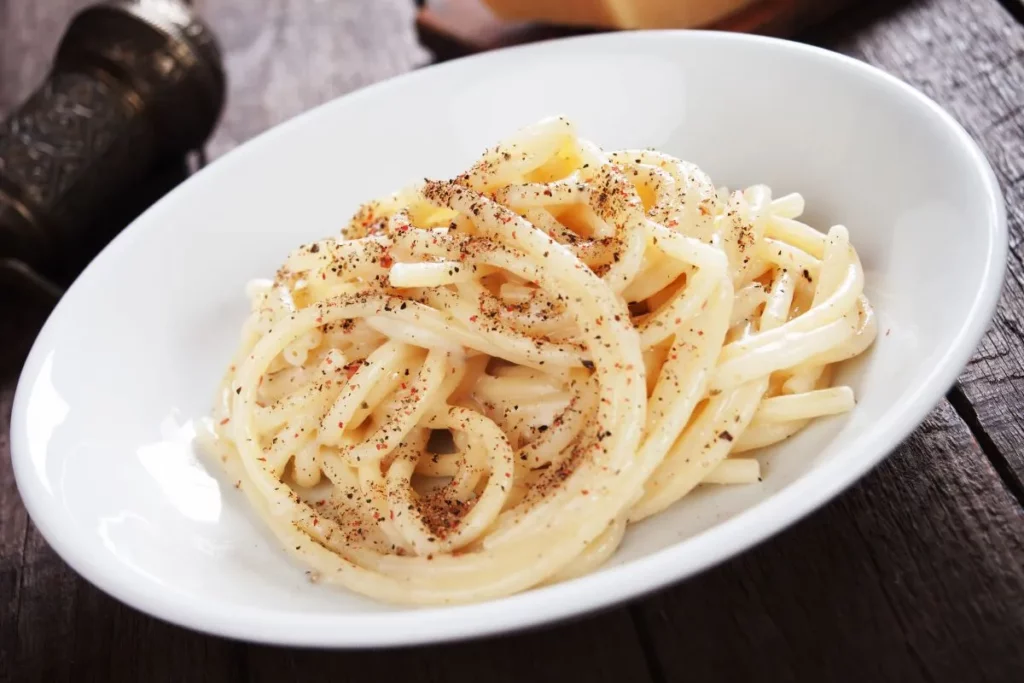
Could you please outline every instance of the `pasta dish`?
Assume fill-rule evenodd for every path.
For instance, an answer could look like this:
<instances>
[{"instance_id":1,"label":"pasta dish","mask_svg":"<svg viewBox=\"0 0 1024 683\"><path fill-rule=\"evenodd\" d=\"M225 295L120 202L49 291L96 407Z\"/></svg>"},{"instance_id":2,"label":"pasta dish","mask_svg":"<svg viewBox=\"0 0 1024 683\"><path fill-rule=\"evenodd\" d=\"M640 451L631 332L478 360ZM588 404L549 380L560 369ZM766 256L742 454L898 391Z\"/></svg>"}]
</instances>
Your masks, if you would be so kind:
<instances>
[{"instance_id":1,"label":"pasta dish","mask_svg":"<svg viewBox=\"0 0 1024 683\"><path fill-rule=\"evenodd\" d=\"M439 604L487 600L591 572L613 554L630 524L660 512L702 484L751 484L762 477L755 451L791 436L817 417L849 411L855 403L851 388L831 385L834 365L862 353L876 337L875 315L863 293L864 273L844 226L822 233L799 221L805 202L797 193L776 198L762 184L738 192L717 188L697 166L651 149L607 152L577 135L571 121L552 117L526 128L483 154L467 171L451 180L428 180L362 206L339 236L303 245L290 254L273 279L248 284L251 312L242 330L240 347L221 385L207 444L281 543L307 566L310 577L392 603Z\"/></svg>"}]
</instances>

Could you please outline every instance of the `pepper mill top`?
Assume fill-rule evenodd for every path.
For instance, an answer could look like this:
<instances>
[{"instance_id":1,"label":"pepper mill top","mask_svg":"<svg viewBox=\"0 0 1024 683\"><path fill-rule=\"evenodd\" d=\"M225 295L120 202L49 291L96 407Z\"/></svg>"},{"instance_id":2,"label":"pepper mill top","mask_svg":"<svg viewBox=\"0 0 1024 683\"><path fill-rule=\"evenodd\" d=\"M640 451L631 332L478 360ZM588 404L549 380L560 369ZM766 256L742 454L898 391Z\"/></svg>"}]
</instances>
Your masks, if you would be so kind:
<instances>
[{"instance_id":1,"label":"pepper mill top","mask_svg":"<svg viewBox=\"0 0 1024 683\"><path fill-rule=\"evenodd\" d=\"M61 42L54 69L98 68L116 71L115 76L125 79L139 102L159 122L160 146L170 153L182 153L201 146L213 131L223 108L225 92L225 78L220 51L210 30L187 5L178 0L112 0L83 9L72 21Z\"/></svg>"},{"instance_id":2,"label":"pepper mill top","mask_svg":"<svg viewBox=\"0 0 1024 683\"><path fill-rule=\"evenodd\" d=\"M49 75L29 99L0 124L0 259L13 258L43 272L67 260L68 254L89 237L100 214L119 198L129 195L157 164L199 148L213 131L224 105L225 79L220 52L209 28L181 0L113 0L86 8L73 18L61 41Z\"/></svg>"}]
</instances>

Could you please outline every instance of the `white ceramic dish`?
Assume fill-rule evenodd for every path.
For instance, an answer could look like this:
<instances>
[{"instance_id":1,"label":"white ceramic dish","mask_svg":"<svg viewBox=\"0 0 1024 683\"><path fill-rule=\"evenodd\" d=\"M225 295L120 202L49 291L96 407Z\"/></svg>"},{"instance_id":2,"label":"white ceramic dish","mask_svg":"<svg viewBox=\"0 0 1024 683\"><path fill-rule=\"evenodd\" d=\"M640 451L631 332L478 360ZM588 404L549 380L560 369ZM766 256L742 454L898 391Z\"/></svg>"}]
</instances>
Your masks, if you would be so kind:
<instances>
[{"instance_id":1,"label":"white ceramic dish","mask_svg":"<svg viewBox=\"0 0 1024 683\"><path fill-rule=\"evenodd\" d=\"M856 61L798 44L729 34L661 32L600 35L498 52L419 71L340 99L284 124L211 165L160 201L103 252L66 295L36 341L17 390L12 429L14 468L25 504L45 538L72 567L108 593L146 612L190 628L257 641L318 646L381 646L447 640L515 629L599 608L684 578L763 540L842 491L898 445L943 396L979 340L996 304L1006 260L1005 212L995 178L978 148L946 113L906 85ZM652 146L696 162L724 185L766 182L778 192L804 192L812 224L846 223L866 267L868 293L880 316L880 336L871 353L844 372L860 399L852 415L823 421L763 456L766 478L759 486L703 488L662 514L634 527L609 566L585 578L484 604L434 609L403 609L381 605L341 590L311 584L249 512L243 497L192 449L193 422L206 414L246 310L242 287L249 278L269 274L296 244L337 231L358 203L424 176L447 176L466 166L483 149L516 128L555 112L577 120L583 135L609 148Z\"/></svg>"}]
</instances>

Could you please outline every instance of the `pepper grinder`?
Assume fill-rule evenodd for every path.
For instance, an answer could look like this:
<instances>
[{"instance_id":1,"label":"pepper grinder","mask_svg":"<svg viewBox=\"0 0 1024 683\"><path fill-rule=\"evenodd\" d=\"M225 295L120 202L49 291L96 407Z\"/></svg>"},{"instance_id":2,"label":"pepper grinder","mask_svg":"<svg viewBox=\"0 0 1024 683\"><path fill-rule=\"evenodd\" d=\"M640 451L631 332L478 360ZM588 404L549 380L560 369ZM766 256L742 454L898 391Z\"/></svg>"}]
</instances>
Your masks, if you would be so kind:
<instances>
[{"instance_id":1,"label":"pepper grinder","mask_svg":"<svg viewBox=\"0 0 1024 683\"><path fill-rule=\"evenodd\" d=\"M110 236L109 215L159 169L201 147L214 129L224 104L225 78L219 49L209 28L180 0L112 0L86 8L74 17L62 38L46 81L0 125L0 320L18 320L23 328L29 318L46 315L61 291L55 282L81 266L82 252ZM0 369L23 357L25 349L13 336L25 336L23 329L9 331L0 342Z\"/></svg>"}]
</instances>

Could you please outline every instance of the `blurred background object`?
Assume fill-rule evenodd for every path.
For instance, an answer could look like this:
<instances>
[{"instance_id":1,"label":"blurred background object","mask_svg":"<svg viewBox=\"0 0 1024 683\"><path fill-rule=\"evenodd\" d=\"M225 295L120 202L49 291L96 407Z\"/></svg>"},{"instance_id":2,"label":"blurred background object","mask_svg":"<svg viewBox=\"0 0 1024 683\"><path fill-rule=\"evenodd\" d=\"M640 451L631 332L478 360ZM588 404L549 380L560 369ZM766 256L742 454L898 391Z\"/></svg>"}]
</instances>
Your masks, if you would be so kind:
<instances>
[{"instance_id":1,"label":"blurred background object","mask_svg":"<svg viewBox=\"0 0 1024 683\"><path fill-rule=\"evenodd\" d=\"M789 36L828 17L845 6L852 4L852 0L567 0L559 2L550 0L423 0L417 20L421 40L441 58L449 58L500 47L593 31L627 29L698 28L755 33L778 36Z\"/></svg>"},{"instance_id":2,"label":"blurred background object","mask_svg":"<svg viewBox=\"0 0 1024 683\"><path fill-rule=\"evenodd\" d=\"M0 287L4 288L0 318L37 320L44 316L58 294L125 224L188 174L187 154L202 147L217 124L224 103L225 79L219 50L210 31L186 5L176 0L113 0L84 9L70 22L43 83L0 123ZM0 367L19 364L34 330L18 325L28 338L9 337L0 353Z\"/></svg>"},{"instance_id":3,"label":"blurred background object","mask_svg":"<svg viewBox=\"0 0 1024 683\"><path fill-rule=\"evenodd\" d=\"M566 0L560 2L551 2L547 0L483 0L500 17L506 19L541 21L546 23L593 26L615 29L633 29L677 27L682 28L705 26L714 21L733 14L759 3L759 0Z\"/></svg>"}]
</instances>

